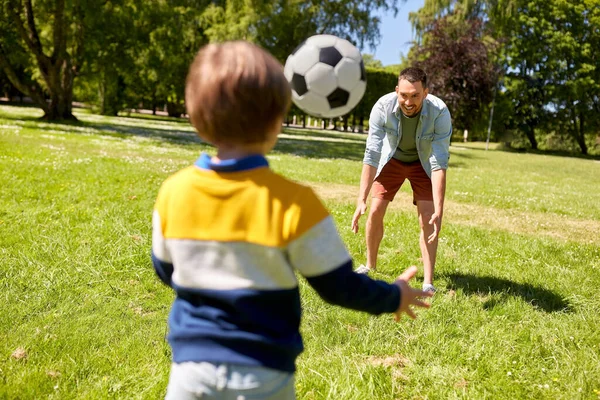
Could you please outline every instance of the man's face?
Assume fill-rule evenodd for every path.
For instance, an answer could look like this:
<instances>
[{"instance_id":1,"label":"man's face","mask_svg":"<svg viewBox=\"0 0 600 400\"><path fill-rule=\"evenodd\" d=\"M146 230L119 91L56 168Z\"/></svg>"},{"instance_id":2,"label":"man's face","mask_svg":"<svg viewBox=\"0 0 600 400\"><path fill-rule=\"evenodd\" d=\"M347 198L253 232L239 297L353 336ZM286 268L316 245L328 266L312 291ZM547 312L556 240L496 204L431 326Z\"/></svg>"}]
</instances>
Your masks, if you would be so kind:
<instances>
[{"instance_id":1,"label":"man's face","mask_svg":"<svg viewBox=\"0 0 600 400\"><path fill-rule=\"evenodd\" d=\"M420 112L422 107L423 101L427 95L429 89L424 89L421 81L412 83L405 79L401 79L395 89L398 97L398 101L402 111L406 116L410 117L414 116Z\"/></svg>"}]
</instances>

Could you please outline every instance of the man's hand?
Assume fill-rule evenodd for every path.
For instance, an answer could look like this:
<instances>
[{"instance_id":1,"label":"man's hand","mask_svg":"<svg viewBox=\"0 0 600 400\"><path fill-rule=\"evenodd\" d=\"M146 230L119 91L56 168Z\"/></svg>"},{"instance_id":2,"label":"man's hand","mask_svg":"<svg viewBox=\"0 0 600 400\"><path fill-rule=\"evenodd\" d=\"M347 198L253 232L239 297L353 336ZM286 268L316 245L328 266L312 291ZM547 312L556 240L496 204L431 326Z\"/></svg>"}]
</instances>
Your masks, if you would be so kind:
<instances>
[{"instance_id":1,"label":"man's hand","mask_svg":"<svg viewBox=\"0 0 600 400\"><path fill-rule=\"evenodd\" d=\"M441 217L436 213L434 213L431 217L429 223L429 225L433 225L433 232L429 235L428 239L428 243L432 243L436 240L439 235L441 228Z\"/></svg>"},{"instance_id":2,"label":"man's hand","mask_svg":"<svg viewBox=\"0 0 600 400\"><path fill-rule=\"evenodd\" d=\"M403 313L406 313L410 318L415 319L416 315L410 307L412 305L425 308L429 308L431 304L419 300L419 298L428 297L432 297L433 293L412 288L408 283L413 278L417 271L417 267L413 266L403 272L394 283L400 288L401 295L400 304L394 315L395 320L399 321Z\"/></svg>"},{"instance_id":3,"label":"man's hand","mask_svg":"<svg viewBox=\"0 0 600 400\"><path fill-rule=\"evenodd\" d=\"M360 218L363 214L365 214L367 206L365 201L359 201L356 208L355 212L353 216L351 227L352 231L356 234L358 231L358 222Z\"/></svg>"}]
</instances>

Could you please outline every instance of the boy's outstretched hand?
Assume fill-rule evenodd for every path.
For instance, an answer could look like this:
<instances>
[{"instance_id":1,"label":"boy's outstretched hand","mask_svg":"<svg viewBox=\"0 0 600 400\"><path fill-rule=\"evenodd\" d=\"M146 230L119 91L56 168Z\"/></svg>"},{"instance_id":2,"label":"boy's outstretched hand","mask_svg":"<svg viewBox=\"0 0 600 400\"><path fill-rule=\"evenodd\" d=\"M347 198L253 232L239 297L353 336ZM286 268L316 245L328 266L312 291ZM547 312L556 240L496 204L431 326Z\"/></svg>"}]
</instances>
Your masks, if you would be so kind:
<instances>
[{"instance_id":1,"label":"boy's outstretched hand","mask_svg":"<svg viewBox=\"0 0 600 400\"><path fill-rule=\"evenodd\" d=\"M417 271L417 267L413 266L403 272L394 283L400 288L401 295L400 304L394 315L395 320L399 321L403 313L406 313L410 318L415 319L416 315L410 307L412 305L425 308L429 308L431 304L419 300L419 298L432 297L433 293L412 288L408 283L415 275Z\"/></svg>"}]
</instances>

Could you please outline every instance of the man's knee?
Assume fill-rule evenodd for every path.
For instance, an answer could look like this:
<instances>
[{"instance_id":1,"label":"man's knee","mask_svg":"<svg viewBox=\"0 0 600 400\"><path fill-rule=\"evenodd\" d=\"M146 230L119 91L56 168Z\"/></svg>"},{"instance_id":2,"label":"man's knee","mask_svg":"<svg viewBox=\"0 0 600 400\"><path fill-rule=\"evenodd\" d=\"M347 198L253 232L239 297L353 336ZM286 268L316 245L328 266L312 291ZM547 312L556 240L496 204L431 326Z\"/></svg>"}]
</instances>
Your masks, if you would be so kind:
<instances>
[{"instance_id":1,"label":"man's knee","mask_svg":"<svg viewBox=\"0 0 600 400\"><path fill-rule=\"evenodd\" d=\"M387 206L389 202L385 201L373 201L369 212L369 220L378 222L383 221L387 208Z\"/></svg>"},{"instance_id":2,"label":"man's knee","mask_svg":"<svg viewBox=\"0 0 600 400\"><path fill-rule=\"evenodd\" d=\"M429 201L417 201L417 207L418 213L420 226L422 230L426 230L430 228L429 222L434 213L434 207L433 202Z\"/></svg>"}]
</instances>

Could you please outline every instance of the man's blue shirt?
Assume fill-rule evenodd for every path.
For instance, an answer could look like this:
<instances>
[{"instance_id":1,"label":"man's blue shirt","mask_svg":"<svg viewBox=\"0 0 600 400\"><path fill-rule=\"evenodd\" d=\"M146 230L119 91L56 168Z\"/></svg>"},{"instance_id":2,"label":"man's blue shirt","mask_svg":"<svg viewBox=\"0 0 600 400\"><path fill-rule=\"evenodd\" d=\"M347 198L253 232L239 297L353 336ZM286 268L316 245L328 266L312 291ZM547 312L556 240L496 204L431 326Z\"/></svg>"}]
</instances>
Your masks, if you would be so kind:
<instances>
[{"instance_id":1,"label":"man's blue shirt","mask_svg":"<svg viewBox=\"0 0 600 400\"><path fill-rule=\"evenodd\" d=\"M424 99L416 133L416 144L420 161L426 173L431 177L431 171L448 168L450 138L452 133L451 116L445 103L436 96L430 94ZM369 131L363 163L376 167L378 176L386 163L392 158L400 140L402 133L400 118L401 111L396 93L392 92L380 98L372 109L369 121Z\"/></svg>"}]
</instances>

